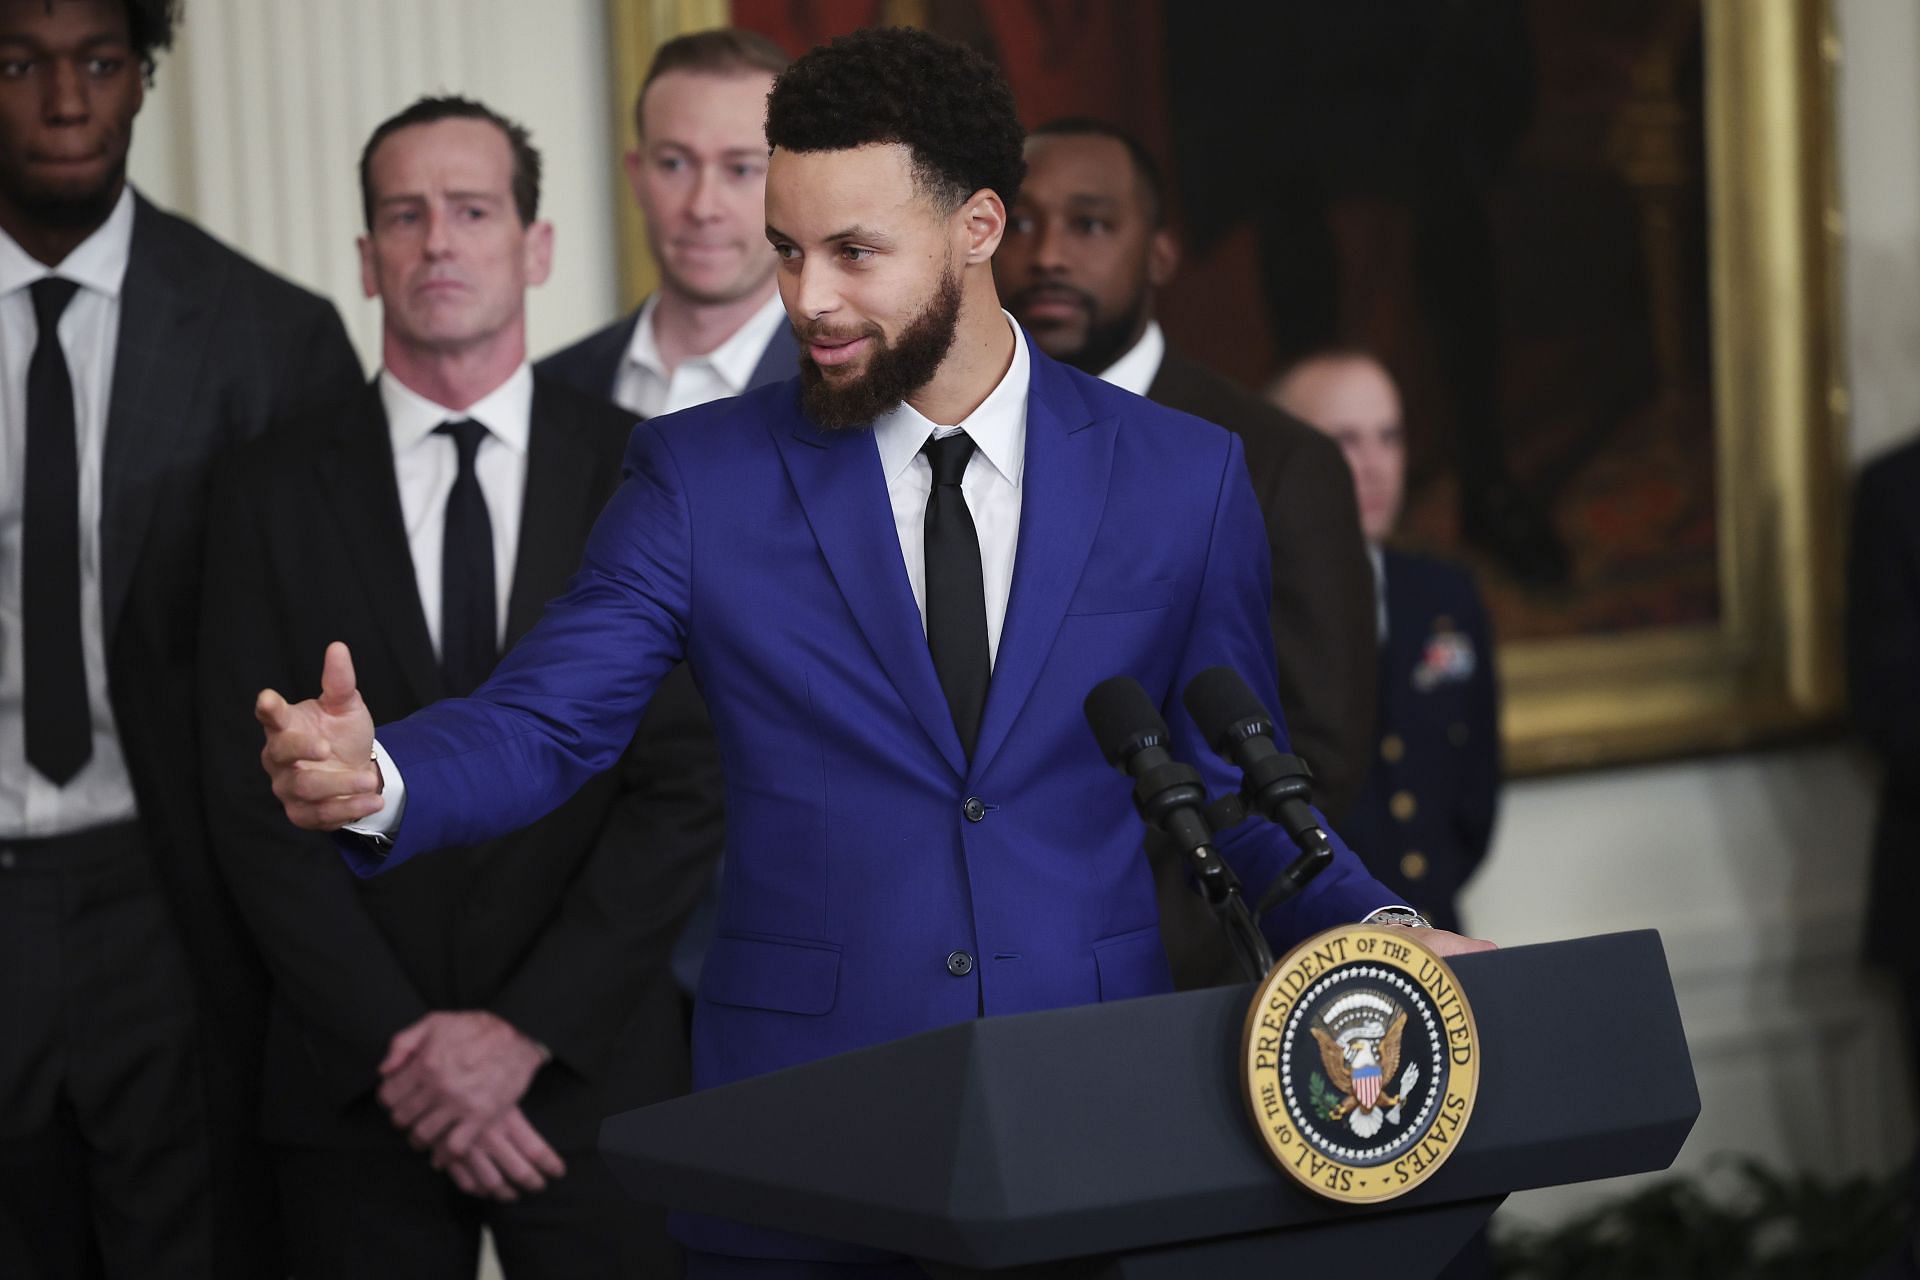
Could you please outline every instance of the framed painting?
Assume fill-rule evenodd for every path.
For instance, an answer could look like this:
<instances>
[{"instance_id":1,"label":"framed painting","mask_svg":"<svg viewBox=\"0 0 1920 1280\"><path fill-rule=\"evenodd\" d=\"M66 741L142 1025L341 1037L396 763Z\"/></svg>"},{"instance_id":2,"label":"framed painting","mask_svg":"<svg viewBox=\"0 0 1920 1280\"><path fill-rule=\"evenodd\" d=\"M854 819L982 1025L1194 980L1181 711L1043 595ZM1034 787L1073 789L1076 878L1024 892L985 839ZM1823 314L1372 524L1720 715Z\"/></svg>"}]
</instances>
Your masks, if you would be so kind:
<instances>
[{"instance_id":1,"label":"framed painting","mask_svg":"<svg viewBox=\"0 0 1920 1280\"><path fill-rule=\"evenodd\" d=\"M1831 725L1841 705L1839 536L1844 475L1844 391L1837 381L1831 84L1835 47L1826 0L1635 0L1572 6L1541 0L1429 6L1389 0L1249 5L1185 0L610 0L617 119L630 142L633 95L654 47L673 33L733 21L796 51L867 23L926 25L979 48L1004 68L1029 127L1060 115L1097 115L1130 129L1166 161L1188 258L1157 310L1170 339L1257 391L1291 358L1328 345L1379 353L1403 386L1411 471L1401 541L1472 565L1495 615L1509 771L1537 772L1744 747ZM623 279L629 303L652 286L641 228L622 191Z\"/></svg>"}]
</instances>

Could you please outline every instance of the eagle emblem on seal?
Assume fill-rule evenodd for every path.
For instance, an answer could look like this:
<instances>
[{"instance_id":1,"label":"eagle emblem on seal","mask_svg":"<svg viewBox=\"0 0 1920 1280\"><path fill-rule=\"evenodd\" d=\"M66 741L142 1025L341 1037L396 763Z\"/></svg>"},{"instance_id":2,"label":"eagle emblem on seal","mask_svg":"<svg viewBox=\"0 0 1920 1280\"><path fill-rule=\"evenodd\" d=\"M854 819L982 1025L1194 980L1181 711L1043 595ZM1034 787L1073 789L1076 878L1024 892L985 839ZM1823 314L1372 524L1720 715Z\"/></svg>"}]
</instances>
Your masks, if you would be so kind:
<instances>
[{"instance_id":1,"label":"eagle emblem on seal","mask_svg":"<svg viewBox=\"0 0 1920 1280\"><path fill-rule=\"evenodd\" d=\"M1370 990L1353 993L1336 1001L1309 1029L1319 1046L1321 1060L1335 1098L1323 1114L1331 1121L1347 1120L1354 1133L1369 1138L1380 1130L1384 1121L1399 1122L1399 1108L1418 1079L1418 1068L1410 1063L1394 1094L1383 1092L1401 1066L1403 1036L1408 1014L1384 993Z\"/></svg>"}]
</instances>

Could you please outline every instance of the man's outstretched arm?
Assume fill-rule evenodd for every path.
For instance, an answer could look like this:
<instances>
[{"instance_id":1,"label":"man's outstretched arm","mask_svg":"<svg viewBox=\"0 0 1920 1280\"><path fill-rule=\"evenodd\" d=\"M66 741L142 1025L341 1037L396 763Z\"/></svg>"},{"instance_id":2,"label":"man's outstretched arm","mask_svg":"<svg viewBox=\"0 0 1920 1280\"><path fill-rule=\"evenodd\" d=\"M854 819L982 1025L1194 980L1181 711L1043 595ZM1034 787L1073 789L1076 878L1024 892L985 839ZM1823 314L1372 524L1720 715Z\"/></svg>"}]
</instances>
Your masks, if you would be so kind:
<instances>
[{"instance_id":1,"label":"man's outstretched arm","mask_svg":"<svg viewBox=\"0 0 1920 1280\"><path fill-rule=\"evenodd\" d=\"M643 426L635 432L627 457L628 479L605 509L590 537L583 566L565 592L471 697L441 701L381 730L380 743L406 784L405 813L384 860L348 859L363 875L444 845L478 843L524 826L550 811L621 755L659 681L683 657L691 583L689 523L673 460L656 433ZM267 735L262 760L290 820L306 829L334 831L380 814L399 779L375 766L373 722L353 683L351 656L337 643L327 651L322 697L290 706L271 689L260 693L255 711Z\"/></svg>"}]
</instances>

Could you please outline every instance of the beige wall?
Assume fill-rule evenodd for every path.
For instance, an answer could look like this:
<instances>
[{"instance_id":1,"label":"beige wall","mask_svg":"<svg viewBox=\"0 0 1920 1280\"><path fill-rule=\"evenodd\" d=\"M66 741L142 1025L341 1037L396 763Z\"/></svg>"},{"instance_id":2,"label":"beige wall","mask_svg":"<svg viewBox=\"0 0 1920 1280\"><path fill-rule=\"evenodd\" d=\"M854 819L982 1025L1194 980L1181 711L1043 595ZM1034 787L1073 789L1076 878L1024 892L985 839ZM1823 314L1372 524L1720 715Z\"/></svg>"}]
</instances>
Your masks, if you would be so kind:
<instances>
[{"instance_id":1,"label":"beige wall","mask_svg":"<svg viewBox=\"0 0 1920 1280\"><path fill-rule=\"evenodd\" d=\"M1855 958L1871 797L1871 769L1845 745L1817 746L1517 783L1510 788L1493 858L1466 901L1472 927L1509 945L1624 928L1660 928L1672 961L1706 1108L1680 1166L1698 1169L1715 1151L1750 1150L1783 1164L1828 1170L1893 1167L1909 1148L1913 1119L1902 1088L1874 1092L1847 1087L1849 1064L1900 1062L1902 1051L1884 991L1863 983ZM360 138L381 117L427 89L471 92L528 124L548 158L547 211L559 228L559 267L532 307L533 348L542 352L611 318L616 290L611 212L617 177L609 142L602 0L228 0L194 0L182 38L141 121L134 174L144 188L280 270L334 295L369 361L378 328L373 308L360 300L351 242L359 227L353 169ZM1850 243L1843 273L1855 460L1881 452L1920 424L1920 34L1920 11L1905 0L1837 0L1843 54L1838 136ZM1505 1212L1517 1218L1548 1219L1620 1189L1606 1184L1517 1197Z\"/></svg>"}]
</instances>

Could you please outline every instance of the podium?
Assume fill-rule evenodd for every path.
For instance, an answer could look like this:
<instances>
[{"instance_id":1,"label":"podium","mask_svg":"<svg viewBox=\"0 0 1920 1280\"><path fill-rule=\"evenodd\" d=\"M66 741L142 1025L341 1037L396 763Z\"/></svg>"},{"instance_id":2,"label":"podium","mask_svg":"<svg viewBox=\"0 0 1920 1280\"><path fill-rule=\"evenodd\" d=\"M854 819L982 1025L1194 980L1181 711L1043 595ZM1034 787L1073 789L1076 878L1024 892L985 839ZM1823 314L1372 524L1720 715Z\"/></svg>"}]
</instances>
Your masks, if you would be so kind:
<instances>
[{"instance_id":1,"label":"podium","mask_svg":"<svg viewBox=\"0 0 1920 1280\"><path fill-rule=\"evenodd\" d=\"M1390 1262L1394 1275L1436 1273L1510 1192L1669 1167L1698 1115L1699 1098L1659 935L1644 930L1463 956L1449 961L1475 1013L1482 1056L1478 1100L1459 1146L1435 1175L1403 1197L1372 1206L1343 1205L1313 1197L1270 1161L1248 1116L1236 1066L1252 985L970 1021L610 1117L601 1128L600 1149L623 1186L638 1200L908 1254L935 1276L1156 1277L1280 1274L1276 1269Z\"/></svg>"}]
</instances>

